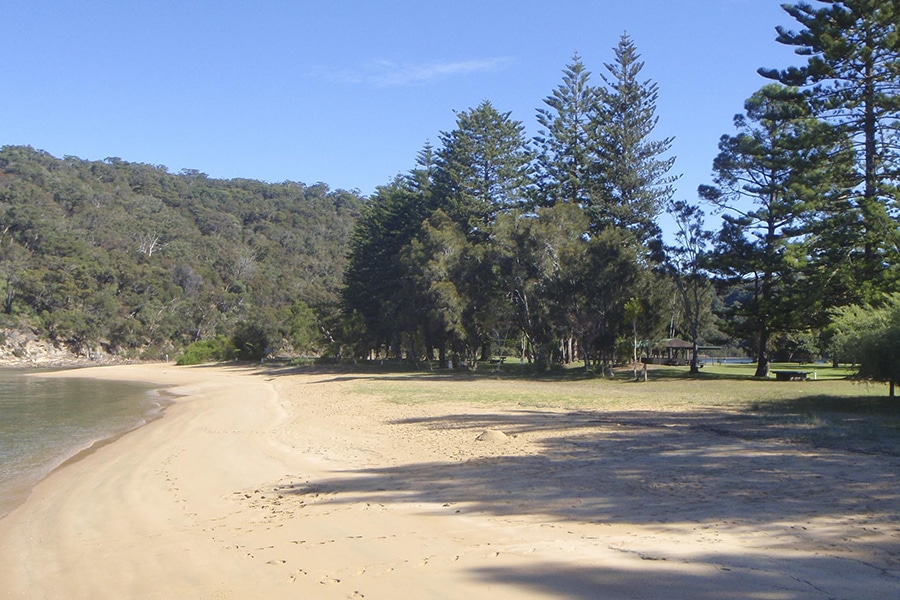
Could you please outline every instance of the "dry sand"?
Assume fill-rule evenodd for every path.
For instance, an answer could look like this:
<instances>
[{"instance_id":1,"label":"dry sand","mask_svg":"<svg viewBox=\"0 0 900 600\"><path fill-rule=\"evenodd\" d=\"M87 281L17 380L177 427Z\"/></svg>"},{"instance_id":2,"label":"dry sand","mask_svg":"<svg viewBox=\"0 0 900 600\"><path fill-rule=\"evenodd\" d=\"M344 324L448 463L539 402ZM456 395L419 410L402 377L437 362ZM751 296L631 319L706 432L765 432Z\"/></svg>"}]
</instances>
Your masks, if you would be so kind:
<instances>
[{"instance_id":1,"label":"dry sand","mask_svg":"<svg viewBox=\"0 0 900 600\"><path fill-rule=\"evenodd\" d=\"M301 374L235 367L178 368L160 364L78 370L63 375L147 381L168 385L180 396L164 417L51 474L18 509L0 521L0 595L11 598L369 598L568 598L803 599L900 597L900 461L899 457L826 450L759 437L729 435L707 414L612 413L436 402L397 405L359 392L361 376Z\"/></svg>"}]
</instances>

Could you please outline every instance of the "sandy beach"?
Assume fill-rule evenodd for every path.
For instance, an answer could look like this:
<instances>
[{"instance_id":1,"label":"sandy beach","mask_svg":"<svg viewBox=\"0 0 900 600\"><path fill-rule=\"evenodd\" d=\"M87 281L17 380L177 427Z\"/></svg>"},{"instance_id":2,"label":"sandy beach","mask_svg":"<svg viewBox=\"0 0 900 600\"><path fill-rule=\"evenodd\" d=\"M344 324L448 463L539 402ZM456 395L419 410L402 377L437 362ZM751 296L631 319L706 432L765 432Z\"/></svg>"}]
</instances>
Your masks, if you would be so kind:
<instances>
[{"instance_id":1,"label":"sandy beach","mask_svg":"<svg viewBox=\"0 0 900 600\"><path fill-rule=\"evenodd\" d=\"M733 436L713 415L696 413L612 412L449 401L397 403L378 397L378 384L391 376L305 373L243 366L178 367L158 364L84 369L58 375L143 381L166 386L177 398L165 416L63 467L38 485L26 502L0 521L0 594L6 598L210 598L402 598L803 599L900 597L900 457L827 449L751 435Z\"/></svg>"}]
</instances>

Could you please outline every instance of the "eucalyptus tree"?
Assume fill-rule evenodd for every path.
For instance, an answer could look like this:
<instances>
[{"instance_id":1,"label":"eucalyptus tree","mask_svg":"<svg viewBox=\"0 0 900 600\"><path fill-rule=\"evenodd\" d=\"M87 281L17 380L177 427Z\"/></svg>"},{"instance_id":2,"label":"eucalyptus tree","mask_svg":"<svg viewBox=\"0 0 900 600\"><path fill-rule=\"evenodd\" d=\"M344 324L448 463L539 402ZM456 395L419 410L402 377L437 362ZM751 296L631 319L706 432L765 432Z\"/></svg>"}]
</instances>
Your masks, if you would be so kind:
<instances>
[{"instance_id":1,"label":"eucalyptus tree","mask_svg":"<svg viewBox=\"0 0 900 600\"><path fill-rule=\"evenodd\" d=\"M679 295L692 346L692 358L689 372L695 374L699 373L698 355L699 351L698 341L704 321L711 316L712 294L712 284L705 270L708 248L713 235L704 228L704 214L700 207L683 201L670 201L666 208L675 221L675 245L666 245L665 250L664 269L674 282Z\"/></svg>"},{"instance_id":2,"label":"eucalyptus tree","mask_svg":"<svg viewBox=\"0 0 900 600\"><path fill-rule=\"evenodd\" d=\"M659 118L655 115L658 96L658 85L650 80L640 80L640 74L644 65L631 38L625 33L614 50L615 60L604 65L608 73L601 76L606 85L599 88L599 98L592 143L596 148L597 160L595 167L598 171L596 179L600 188L590 205L593 232L609 227L628 229L639 243L645 243L659 232L656 220L673 191L673 183L678 178L670 174L676 158L664 156L671 150L673 138L651 139Z\"/></svg>"},{"instance_id":3,"label":"eucalyptus tree","mask_svg":"<svg viewBox=\"0 0 900 600\"><path fill-rule=\"evenodd\" d=\"M615 228L608 228L590 237L579 236L574 244L563 247L570 252L560 257L560 269L553 279L561 314L567 330L572 332L579 343L586 370L590 370L595 359L604 362L612 362L615 354L615 344L626 319L626 304L631 297L641 273L635 246L631 241L628 232Z\"/></svg>"},{"instance_id":4,"label":"eucalyptus tree","mask_svg":"<svg viewBox=\"0 0 900 600\"><path fill-rule=\"evenodd\" d=\"M745 104L746 114L734 117L738 135L722 137L719 144L720 151L713 164L715 186L700 186L700 195L722 212L723 226L716 240L718 258L710 267L727 282L749 289L749 297L734 305L738 324L742 319L756 337L757 376L768 375L770 337L775 332L790 331L808 327L812 311L820 308L810 303L815 297L808 292L809 281L803 275L809 250L804 244L808 236L807 224L834 191L832 170L839 169L840 143L832 128L815 117L805 99L796 89L772 84L755 93Z\"/></svg>"},{"instance_id":5,"label":"eucalyptus tree","mask_svg":"<svg viewBox=\"0 0 900 600\"><path fill-rule=\"evenodd\" d=\"M501 289L512 308L512 321L528 342L536 367L540 370L550 363L554 347L572 331L565 320L565 309L571 300L565 295L577 287L577 281L562 285L571 266L583 262L588 246L585 238L578 233L587 229L587 216L580 208L569 203L561 203L548 207L540 207L529 213L518 212L502 215L497 224L493 252L500 273Z\"/></svg>"},{"instance_id":6,"label":"eucalyptus tree","mask_svg":"<svg viewBox=\"0 0 900 600\"><path fill-rule=\"evenodd\" d=\"M800 24L799 32L778 26L777 42L794 47L797 54L808 58L805 65L783 69L759 69L762 75L788 85L804 88L816 115L845 130L853 141L856 150L857 180L852 189L849 205L853 219L848 219L846 207L833 213L834 221L829 227L852 228L853 239L846 239L848 253L856 264L853 272L858 285L871 289L868 300L897 287L900 264L900 236L895 219L898 209L898 183L900 179L900 59L900 2L893 0L818 0L813 4L802 2L784 5L784 10Z\"/></svg>"},{"instance_id":7,"label":"eucalyptus tree","mask_svg":"<svg viewBox=\"0 0 900 600\"><path fill-rule=\"evenodd\" d=\"M900 380L900 294L888 294L879 305L854 305L843 307L839 310L834 324L835 336L832 343L835 350L848 360L852 360L857 370L855 377L861 380L889 383L889 396L894 399L896 385Z\"/></svg>"},{"instance_id":8,"label":"eucalyptus tree","mask_svg":"<svg viewBox=\"0 0 900 600\"><path fill-rule=\"evenodd\" d=\"M453 365L460 365L464 359L467 366L474 366L484 343L490 333L483 327L489 316L475 314L484 307L476 301L484 296L481 285L485 278L485 270L490 271L490 265L485 259L486 245L469 243L462 227L441 209L437 209L424 223L420 231L402 250L399 257L403 264L404 276L408 278L418 295L416 310L421 311L428 323L433 325L432 336L439 349L442 362L448 358L447 352L452 353Z\"/></svg>"}]
</instances>

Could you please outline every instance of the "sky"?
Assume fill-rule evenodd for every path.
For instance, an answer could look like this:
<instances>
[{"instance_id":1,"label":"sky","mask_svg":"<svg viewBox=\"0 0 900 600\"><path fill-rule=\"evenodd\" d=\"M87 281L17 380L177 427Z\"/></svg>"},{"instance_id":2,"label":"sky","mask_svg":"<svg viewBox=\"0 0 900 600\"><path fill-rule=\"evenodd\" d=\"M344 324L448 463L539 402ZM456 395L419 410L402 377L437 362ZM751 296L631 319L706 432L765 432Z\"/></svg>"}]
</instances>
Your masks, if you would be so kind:
<instances>
[{"instance_id":1,"label":"sky","mask_svg":"<svg viewBox=\"0 0 900 600\"><path fill-rule=\"evenodd\" d=\"M212 177L319 183L368 195L414 167L417 154L427 142L438 147L441 133L455 129L455 111L466 111L486 100L524 124L529 135L537 134L536 111L562 80L562 71L577 51L597 84L622 34L630 35L645 64L641 76L659 85L655 139L673 137L677 198L697 202L697 185L711 182L711 167L721 135L734 133L732 120L752 93L767 83L756 69L803 64L793 51L775 42L775 25L796 25L780 7L781 0L368 0L182 0L176 1L0 0L0 145L28 145L51 154L93 160L116 157L126 161L166 166L171 173L193 168Z\"/></svg>"}]
</instances>

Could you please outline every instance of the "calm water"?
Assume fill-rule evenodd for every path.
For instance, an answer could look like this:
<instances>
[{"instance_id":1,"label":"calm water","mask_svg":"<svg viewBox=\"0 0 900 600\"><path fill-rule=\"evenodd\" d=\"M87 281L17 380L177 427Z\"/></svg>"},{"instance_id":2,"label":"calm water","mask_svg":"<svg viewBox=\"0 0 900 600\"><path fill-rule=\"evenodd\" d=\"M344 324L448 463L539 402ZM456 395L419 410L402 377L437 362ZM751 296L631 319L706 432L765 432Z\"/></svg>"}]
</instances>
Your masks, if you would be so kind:
<instances>
[{"instance_id":1,"label":"calm water","mask_svg":"<svg viewBox=\"0 0 900 600\"><path fill-rule=\"evenodd\" d=\"M22 500L31 486L66 460L95 443L118 435L141 425L158 414L166 400L149 386L139 384L78 379L36 377L20 370L0 370L0 518Z\"/></svg>"}]
</instances>

